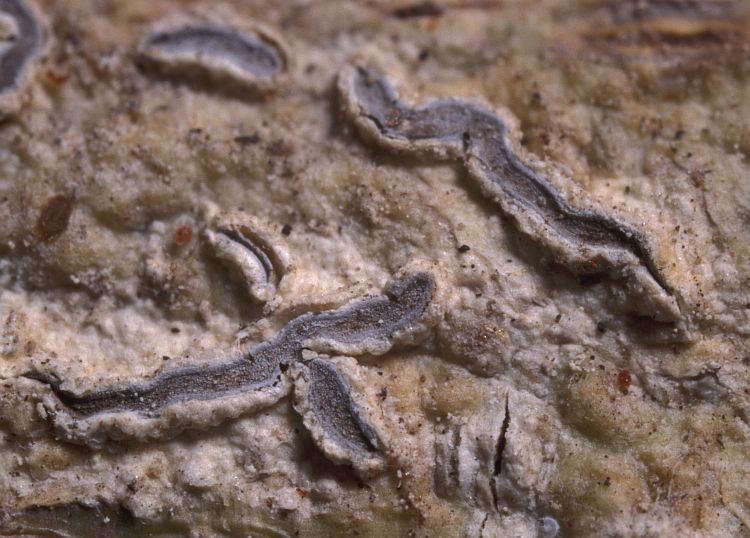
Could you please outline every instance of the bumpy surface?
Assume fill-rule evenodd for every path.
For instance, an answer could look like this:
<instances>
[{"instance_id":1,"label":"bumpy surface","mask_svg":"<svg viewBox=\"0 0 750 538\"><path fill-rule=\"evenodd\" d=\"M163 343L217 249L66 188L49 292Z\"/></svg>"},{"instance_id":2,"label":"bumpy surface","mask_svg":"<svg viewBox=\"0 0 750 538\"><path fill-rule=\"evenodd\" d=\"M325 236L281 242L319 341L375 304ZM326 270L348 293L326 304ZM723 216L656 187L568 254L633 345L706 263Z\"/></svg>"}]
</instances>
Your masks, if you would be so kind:
<instances>
[{"instance_id":1,"label":"bumpy surface","mask_svg":"<svg viewBox=\"0 0 750 538\"><path fill-rule=\"evenodd\" d=\"M750 6L738 0L568 0L433 2L270 2L0 0L0 447L0 536L475 536L750 536L750 241L750 126Z\"/></svg>"}]
</instances>

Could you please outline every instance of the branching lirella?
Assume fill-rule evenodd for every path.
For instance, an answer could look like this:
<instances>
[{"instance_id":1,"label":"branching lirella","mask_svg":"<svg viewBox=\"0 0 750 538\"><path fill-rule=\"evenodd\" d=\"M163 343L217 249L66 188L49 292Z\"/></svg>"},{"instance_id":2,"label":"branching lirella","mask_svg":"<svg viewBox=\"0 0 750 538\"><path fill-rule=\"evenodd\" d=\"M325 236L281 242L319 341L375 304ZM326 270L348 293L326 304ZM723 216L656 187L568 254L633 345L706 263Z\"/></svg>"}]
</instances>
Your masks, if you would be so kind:
<instances>
[{"instance_id":1,"label":"branching lirella","mask_svg":"<svg viewBox=\"0 0 750 538\"><path fill-rule=\"evenodd\" d=\"M290 391L290 377L286 372L291 368L291 380L296 386L295 405L322 451L336 462L350 464L359 469L370 470L382 466L382 445L351 397L349 384L336 366L322 355L304 359L303 351L308 350L356 355L385 353L402 334L412 334L420 324L434 292L434 279L429 273L415 273L392 283L383 294L359 300L335 310L304 314L288 322L274 338L254 346L222 363L206 367L192 367L164 372L148 382L81 394L69 390L53 375L34 371L25 376L49 384L53 392L43 399L46 410L61 437L69 441L100 447L107 439L135 437L142 440L198 426L202 427L275 403ZM208 401L217 403L201 410L196 404Z\"/></svg>"}]
</instances>

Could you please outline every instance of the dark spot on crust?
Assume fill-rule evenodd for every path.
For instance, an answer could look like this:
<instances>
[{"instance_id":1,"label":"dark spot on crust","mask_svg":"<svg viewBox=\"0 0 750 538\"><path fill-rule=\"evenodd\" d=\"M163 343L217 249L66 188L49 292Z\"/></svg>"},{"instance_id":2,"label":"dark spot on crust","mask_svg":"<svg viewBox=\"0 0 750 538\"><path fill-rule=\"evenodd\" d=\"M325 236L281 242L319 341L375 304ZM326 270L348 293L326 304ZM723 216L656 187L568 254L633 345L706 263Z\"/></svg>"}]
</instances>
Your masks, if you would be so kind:
<instances>
[{"instance_id":1,"label":"dark spot on crust","mask_svg":"<svg viewBox=\"0 0 750 538\"><path fill-rule=\"evenodd\" d=\"M583 274L578 276L578 281L581 286L589 286L601 283L602 279L602 276L598 274Z\"/></svg>"},{"instance_id":2,"label":"dark spot on crust","mask_svg":"<svg viewBox=\"0 0 750 538\"><path fill-rule=\"evenodd\" d=\"M44 206L41 211L37 221L37 232L41 240L45 242L51 242L63 233L67 227L73 208L73 199L66 195L56 195L49 199Z\"/></svg>"},{"instance_id":3,"label":"dark spot on crust","mask_svg":"<svg viewBox=\"0 0 750 538\"><path fill-rule=\"evenodd\" d=\"M256 144L260 141L260 137L256 134L252 134L250 135L241 135L234 138L234 141L240 144L245 145L252 145Z\"/></svg>"},{"instance_id":4,"label":"dark spot on crust","mask_svg":"<svg viewBox=\"0 0 750 538\"><path fill-rule=\"evenodd\" d=\"M469 251L470 249L469 245L463 244L462 245L458 247L459 254L460 253L465 253Z\"/></svg>"},{"instance_id":5,"label":"dark spot on crust","mask_svg":"<svg viewBox=\"0 0 750 538\"><path fill-rule=\"evenodd\" d=\"M427 1L398 8L392 12L395 17L402 19L428 17L436 17L443 14L443 8L431 2Z\"/></svg>"},{"instance_id":6,"label":"dark spot on crust","mask_svg":"<svg viewBox=\"0 0 750 538\"><path fill-rule=\"evenodd\" d=\"M266 147L268 153L274 156L286 156L291 154L294 148L287 142L282 139L278 139L269 143Z\"/></svg>"},{"instance_id":7,"label":"dark spot on crust","mask_svg":"<svg viewBox=\"0 0 750 538\"><path fill-rule=\"evenodd\" d=\"M281 232L284 236L288 236L290 235L292 231L292 227L290 224L286 223L285 223L282 228Z\"/></svg>"}]
</instances>

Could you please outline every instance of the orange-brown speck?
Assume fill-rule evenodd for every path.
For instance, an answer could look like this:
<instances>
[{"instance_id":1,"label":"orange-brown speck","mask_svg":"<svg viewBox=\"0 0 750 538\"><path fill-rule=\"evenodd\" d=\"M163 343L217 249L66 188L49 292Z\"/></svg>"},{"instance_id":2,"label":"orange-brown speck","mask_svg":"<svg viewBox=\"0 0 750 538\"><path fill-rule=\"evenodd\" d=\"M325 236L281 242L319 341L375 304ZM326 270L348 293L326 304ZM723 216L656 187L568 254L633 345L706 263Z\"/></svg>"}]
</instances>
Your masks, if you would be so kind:
<instances>
[{"instance_id":1,"label":"orange-brown speck","mask_svg":"<svg viewBox=\"0 0 750 538\"><path fill-rule=\"evenodd\" d=\"M632 380L631 374L628 370L624 369L617 374L617 384L619 389L624 393L626 393L631 384Z\"/></svg>"},{"instance_id":2,"label":"orange-brown speck","mask_svg":"<svg viewBox=\"0 0 750 538\"><path fill-rule=\"evenodd\" d=\"M48 69L46 75L48 80L54 84L61 85L65 83L69 79L70 75L66 73L59 73L51 69Z\"/></svg>"},{"instance_id":3,"label":"orange-brown speck","mask_svg":"<svg viewBox=\"0 0 750 538\"><path fill-rule=\"evenodd\" d=\"M189 243L192 239L193 232L191 226L184 225L177 228L174 234L174 242L179 246L183 246Z\"/></svg>"}]
</instances>

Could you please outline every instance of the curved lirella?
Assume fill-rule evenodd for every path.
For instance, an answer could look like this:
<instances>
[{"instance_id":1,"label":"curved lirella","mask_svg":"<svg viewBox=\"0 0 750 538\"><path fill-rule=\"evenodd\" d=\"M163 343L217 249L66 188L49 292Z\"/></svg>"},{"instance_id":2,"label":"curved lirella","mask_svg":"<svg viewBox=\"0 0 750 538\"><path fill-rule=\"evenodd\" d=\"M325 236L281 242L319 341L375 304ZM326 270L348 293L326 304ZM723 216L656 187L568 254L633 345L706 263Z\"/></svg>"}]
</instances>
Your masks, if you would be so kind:
<instances>
[{"instance_id":1,"label":"curved lirella","mask_svg":"<svg viewBox=\"0 0 750 538\"><path fill-rule=\"evenodd\" d=\"M354 419L373 450L380 450L348 394L349 386L333 366L320 365L321 359L297 367L304 349L340 347L351 354L386 353L403 332L417 331L434 293L434 279L429 273L417 273L392 282L384 294L361 299L335 310L304 314L290 321L270 340L251 347L220 363L209 366L194 366L163 372L149 381L84 393L69 391L55 375L33 371L24 376L47 384L52 391L43 398L43 404L59 435L66 440L101 448L109 438L142 440L173 435L187 428L210 426L272 404L288 394L291 387L286 371L293 365L292 381L299 378L304 385L297 388L298 399L305 402L301 409L305 419L322 433L314 435L324 452L337 462L361 463L361 468L375 468L375 456L364 458L357 456L359 448L352 424ZM341 453L329 447L340 445L345 447Z\"/></svg>"},{"instance_id":2,"label":"curved lirella","mask_svg":"<svg viewBox=\"0 0 750 538\"><path fill-rule=\"evenodd\" d=\"M266 303L274 297L281 280L290 269L289 256L286 250L279 243L279 239L253 219L245 219L242 223L235 221L220 222L212 229L205 230L205 238L217 257L232 268L239 280L243 281L251 297L259 303Z\"/></svg>"},{"instance_id":3,"label":"curved lirella","mask_svg":"<svg viewBox=\"0 0 750 538\"><path fill-rule=\"evenodd\" d=\"M22 88L28 78L31 65L40 54L43 46L43 28L28 5L22 0L0 0L0 21L8 28L0 42L0 115L10 112L18 106L17 94Z\"/></svg>"},{"instance_id":4,"label":"curved lirella","mask_svg":"<svg viewBox=\"0 0 750 538\"><path fill-rule=\"evenodd\" d=\"M230 26L207 22L193 22L177 25L164 26L154 29L144 37L138 49L140 61L166 75L189 79L208 79L220 85L228 84L252 90L267 91L273 89L281 75L287 71L289 58L281 39L266 28L255 26L252 31L241 31Z\"/></svg>"},{"instance_id":5,"label":"curved lirella","mask_svg":"<svg viewBox=\"0 0 750 538\"><path fill-rule=\"evenodd\" d=\"M402 101L394 88L378 70L364 65L349 65L340 72L338 85L345 113L367 139L390 151L461 159L472 178L479 183L484 193L500 206L502 211L513 218L522 231L540 242L552 252L556 260L578 274L607 273L615 279L625 279L628 283L628 291L638 297L643 313L664 321L674 321L680 318L680 310L655 260L648 242L642 233L629 225L595 211L573 207L556 189L548 179L522 162L509 143L507 123L500 114L478 105L458 99L432 100L421 106L412 106Z\"/></svg>"}]
</instances>

